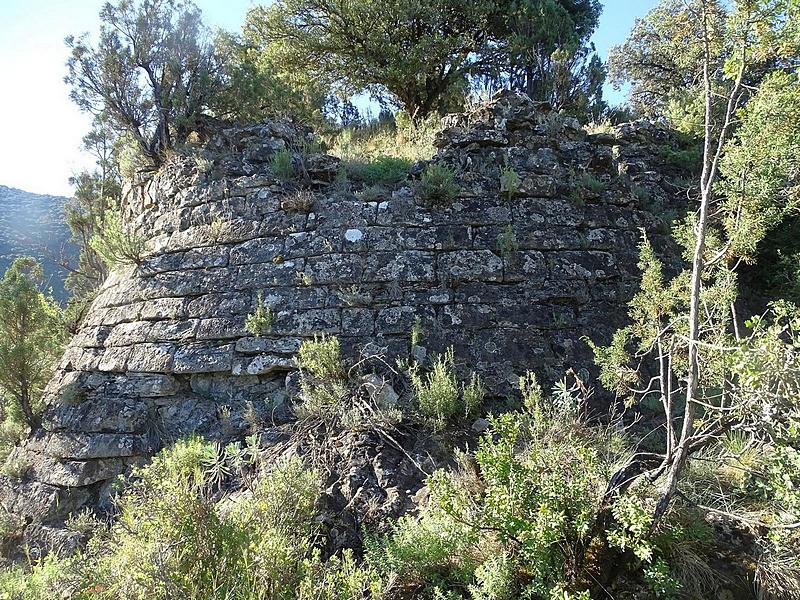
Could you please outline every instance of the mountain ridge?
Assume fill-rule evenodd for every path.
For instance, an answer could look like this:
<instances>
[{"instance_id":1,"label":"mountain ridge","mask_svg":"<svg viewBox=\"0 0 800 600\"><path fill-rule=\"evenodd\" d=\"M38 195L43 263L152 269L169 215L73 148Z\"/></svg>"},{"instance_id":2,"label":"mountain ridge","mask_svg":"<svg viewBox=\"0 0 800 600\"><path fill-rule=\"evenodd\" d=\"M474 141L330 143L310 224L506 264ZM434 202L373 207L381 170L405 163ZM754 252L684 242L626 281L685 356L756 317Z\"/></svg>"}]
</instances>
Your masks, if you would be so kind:
<instances>
[{"instance_id":1,"label":"mountain ridge","mask_svg":"<svg viewBox=\"0 0 800 600\"><path fill-rule=\"evenodd\" d=\"M16 257L28 255L33 256L41 262L44 269L46 286L51 288L55 298L63 302L68 296L63 284L67 273L59 263L62 257L74 258L77 254L77 249L70 241L70 231L65 219L65 206L69 199L68 197L34 193L0 184L0 268L4 272Z\"/></svg>"}]
</instances>

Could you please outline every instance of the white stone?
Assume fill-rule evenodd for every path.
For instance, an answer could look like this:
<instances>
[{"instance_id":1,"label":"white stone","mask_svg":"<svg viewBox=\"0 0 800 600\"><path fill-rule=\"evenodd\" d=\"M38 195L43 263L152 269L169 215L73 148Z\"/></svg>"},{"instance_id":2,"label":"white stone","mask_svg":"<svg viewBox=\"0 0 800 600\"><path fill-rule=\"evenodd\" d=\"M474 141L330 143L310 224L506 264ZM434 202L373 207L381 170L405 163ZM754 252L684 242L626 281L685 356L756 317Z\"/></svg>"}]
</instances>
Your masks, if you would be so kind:
<instances>
[{"instance_id":1,"label":"white stone","mask_svg":"<svg viewBox=\"0 0 800 600\"><path fill-rule=\"evenodd\" d=\"M362 231L358 229L348 229L345 233L345 239L350 242L357 242L363 239L364 235Z\"/></svg>"}]
</instances>

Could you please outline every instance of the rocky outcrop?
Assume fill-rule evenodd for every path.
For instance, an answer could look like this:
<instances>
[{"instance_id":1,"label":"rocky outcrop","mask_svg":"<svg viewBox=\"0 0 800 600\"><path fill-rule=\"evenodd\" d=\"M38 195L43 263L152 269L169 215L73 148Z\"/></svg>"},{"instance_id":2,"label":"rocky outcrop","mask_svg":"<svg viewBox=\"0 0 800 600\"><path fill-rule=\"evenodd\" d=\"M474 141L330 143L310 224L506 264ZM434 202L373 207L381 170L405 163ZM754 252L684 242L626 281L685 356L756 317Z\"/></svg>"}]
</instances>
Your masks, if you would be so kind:
<instances>
[{"instance_id":1,"label":"rocky outcrop","mask_svg":"<svg viewBox=\"0 0 800 600\"><path fill-rule=\"evenodd\" d=\"M478 371L493 396L506 395L527 368L552 381L567 367L590 367L590 355L582 335L604 342L625 319L625 304L637 285L637 246L642 226L657 235L657 219L641 203L668 200L671 192L652 150L667 133L646 122L621 126L606 134L588 135L576 122L516 94L504 94L472 114L447 117L435 161L455 167L460 194L452 202L433 206L422 198L413 179L396 186L376 201L366 201L329 183L337 177L338 159L302 152L311 133L288 122L267 122L252 127L223 129L207 135L200 158L175 156L158 173L141 178L125 193L125 214L149 240L149 254L140 266L116 270L103 287L47 389L48 404L41 429L11 457L25 468L22 480L0 483L0 503L30 521L56 522L82 505L103 503L110 481L169 441L192 432L224 440L291 419L293 357L303 340L322 332L339 336L346 354L352 356L366 348L396 358L409 354L411 328L417 326L427 355L454 345L458 363ZM287 148L292 151L296 174L314 195L297 202L298 182L281 181L269 167L274 153ZM278 316L267 335L252 337L244 324L261 298ZM502 169L518 174L517 185L500 187ZM424 164L411 170L418 177Z\"/></svg>"}]
</instances>

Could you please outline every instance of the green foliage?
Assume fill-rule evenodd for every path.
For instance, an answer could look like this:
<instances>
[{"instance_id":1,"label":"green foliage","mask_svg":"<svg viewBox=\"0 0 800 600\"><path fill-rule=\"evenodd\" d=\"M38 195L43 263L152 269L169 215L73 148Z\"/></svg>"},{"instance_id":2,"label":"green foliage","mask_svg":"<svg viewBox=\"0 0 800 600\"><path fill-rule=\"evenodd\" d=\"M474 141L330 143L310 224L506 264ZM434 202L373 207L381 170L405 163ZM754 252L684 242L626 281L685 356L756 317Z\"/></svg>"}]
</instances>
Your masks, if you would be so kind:
<instances>
[{"instance_id":1,"label":"green foliage","mask_svg":"<svg viewBox=\"0 0 800 600\"><path fill-rule=\"evenodd\" d=\"M256 308L255 312L247 315L245 323L245 327L248 332L256 336L261 336L269 333L276 320L276 316L272 308L264 303L262 294L258 293Z\"/></svg>"},{"instance_id":2,"label":"green foliage","mask_svg":"<svg viewBox=\"0 0 800 600\"><path fill-rule=\"evenodd\" d=\"M291 151L284 148L274 153L270 161L270 169L274 175L283 181L287 181L293 178L295 174L295 170L293 162L293 157Z\"/></svg>"},{"instance_id":3,"label":"green foliage","mask_svg":"<svg viewBox=\"0 0 800 600\"><path fill-rule=\"evenodd\" d=\"M607 538L611 547L623 551L630 550L641 562L650 563L653 558L653 548L649 538L651 528L653 524L652 511L638 498L632 495L624 495L617 500L612 507L612 513L616 523L607 533Z\"/></svg>"},{"instance_id":4,"label":"green foliage","mask_svg":"<svg viewBox=\"0 0 800 600\"><path fill-rule=\"evenodd\" d=\"M237 447L222 448L191 437L156 455L150 465L136 470L118 499L119 518L108 530L96 532L84 554L68 559L48 558L34 565L29 575L18 569L0 573L0 597L43 600L68 591L73 598L165 599L178 597L194 600L268 600L276 598L358 600L367 596L380 599L384 585L376 572L358 566L350 553L324 561L314 546L318 532L316 510L321 482L318 473L305 469L297 458L277 463L271 471L249 476L245 493L233 499L219 494L220 485L244 474L243 469L253 469L257 455Z\"/></svg>"},{"instance_id":5,"label":"green foliage","mask_svg":"<svg viewBox=\"0 0 800 600\"><path fill-rule=\"evenodd\" d=\"M257 121L263 119L265 115L297 119L318 127L325 125L325 106L331 90L323 82L311 80L295 69L282 70L276 64L263 38L263 32L248 19L244 25L242 35L238 36L222 31L216 31L214 41L214 50L222 82L215 97L213 109L216 116L223 118L238 118L245 121Z\"/></svg>"},{"instance_id":6,"label":"green foliage","mask_svg":"<svg viewBox=\"0 0 800 600\"><path fill-rule=\"evenodd\" d=\"M49 378L64 341L65 335L58 306L53 299L40 291L43 274L41 266L34 258L23 257L16 259L6 271L0 283L0 390L2 394L1 415L6 434L19 430L22 424L34 428L38 425L43 389Z\"/></svg>"},{"instance_id":7,"label":"green foliage","mask_svg":"<svg viewBox=\"0 0 800 600\"><path fill-rule=\"evenodd\" d=\"M519 245L511 223L497 236L497 249L498 255L508 262L513 258L515 252L519 251Z\"/></svg>"},{"instance_id":8,"label":"green foliage","mask_svg":"<svg viewBox=\"0 0 800 600\"><path fill-rule=\"evenodd\" d=\"M652 564L644 568L643 573L646 582L654 594L656 598L674 598L680 589L680 583L672 574L669 565L663 559L659 559Z\"/></svg>"},{"instance_id":9,"label":"green foliage","mask_svg":"<svg viewBox=\"0 0 800 600\"><path fill-rule=\"evenodd\" d=\"M757 93L747 104L742 115L743 123L727 146L720 168L724 176L717 190L726 198L721 207L724 211L722 226L730 246L729 253L748 261L754 260L760 242L789 214L795 212L800 202L800 108L800 80L797 75L776 71L765 78Z\"/></svg>"},{"instance_id":10,"label":"green foliage","mask_svg":"<svg viewBox=\"0 0 800 600\"><path fill-rule=\"evenodd\" d=\"M341 378L344 374L339 341L335 336L328 336L323 334L322 336L315 336L314 340L306 340L301 344L296 361L300 369L319 379L332 379Z\"/></svg>"},{"instance_id":11,"label":"green foliage","mask_svg":"<svg viewBox=\"0 0 800 600\"><path fill-rule=\"evenodd\" d=\"M426 119L413 122L402 112L394 114L384 112L375 120L363 125L346 127L337 132L330 140L331 152L346 161L358 164L367 163L375 157L394 157L411 162L422 160L430 160L435 153L433 142L436 133L440 128L439 119L434 115Z\"/></svg>"},{"instance_id":12,"label":"green foliage","mask_svg":"<svg viewBox=\"0 0 800 600\"><path fill-rule=\"evenodd\" d=\"M305 340L301 345L295 361L302 374L301 385L303 392L303 403L298 413L303 417L322 417L330 415L336 416L349 393L349 389L342 359L339 340L334 336L315 336L314 340Z\"/></svg>"},{"instance_id":13,"label":"green foliage","mask_svg":"<svg viewBox=\"0 0 800 600\"><path fill-rule=\"evenodd\" d=\"M702 148L698 143L685 148L669 146L665 145L658 148L659 159L665 164L677 170L688 173L697 173L702 163Z\"/></svg>"},{"instance_id":14,"label":"green foliage","mask_svg":"<svg viewBox=\"0 0 800 600\"><path fill-rule=\"evenodd\" d=\"M377 185L371 185L356 193L356 197L360 200L368 203L379 202L387 196L387 192L385 188Z\"/></svg>"},{"instance_id":15,"label":"green foliage","mask_svg":"<svg viewBox=\"0 0 800 600\"><path fill-rule=\"evenodd\" d=\"M386 539L368 546L367 560L383 570L429 591L437 586L441 595L467 586L474 598L508 599L522 597L567 598L586 598L585 592L574 592L583 550L591 536L606 470L602 453L593 447L606 445L605 439L595 438L567 412L554 408L542 409L543 420L537 422L529 416L511 413L490 419L491 426L481 439L473 458L461 456L462 469L456 473L438 471L428 480L432 498L427 508L418 518L406 517L398 521Z\"/></svg>"},{"instance_id":16,"label":"green foliage","mask_svg":"<svg viewBox=\"0 0 800 600\"><path fill-rule=\"evenodd\" d=\"M504 194L508 200L512 199L519 193L521 184L521 179L518 173L511 167L505 167L501 170L500 177L500 188L501 194Z\"/></svg>"},{"instance_id":17,"label":"green foliage","mask_svg":"<svg viewBox=\"0 0 800 600\"><path fill-rule=\"evenodd\" d=\"M129 2L105 3L100 14L101 25L97 44L93 45L86 34L78 38L70 36L65 40L70 51L66 81L71 87L70 96L82 110L93 114L106 113L117 129L128 132L151 164L158 165L165 159L166 153L185 141L195 122L205 107L213 104L215 93L221 85L212 46L199 9L194 4L180 0L168 0L161 2Z\"/></svg>"},{"instance_id":18,"label":"green foliage","mask_svg":"<svg viewBox=\"0 0 800 600\"><path fill-rule=\"evenodd\" d=\"M452 422L470 418L482 406L485 395L485 390L478 376L473 372L469 383L459 385L455 372L454 350L451 346L446 352L436 357L429 372L425 374L420 374L418 366L413 367L410 373L411 382L415 391L417 405L421 414L435 431L439 431Z\"/></svg>"},{"instance_id":19,"label":"green foliage","mask_svg":"<svg viewBox=\"0 0 800 600\"><path fill-rule=\"evenodd\" d=\"M144 258L147 240L140 232L130 225L123 222L123 218L120 211L115 209L107 209L102 222L97 224L97 231L89 242L90 246L103 261L110 271L119 266L130 265L141 265Z\"/></svg>"},{"instance_id":20,"label":"green foliage","mask_svg":"<svg viewBox=\"0 0 800 600\"><path fill-rule=\"evenodd\" d=\"M362 182L367 186L396 184L405 179L411 166L411 161L405 158L390 156L377 156L366 161L348 161L347 169L353 179Z\"/></svg>"},{"instance_id":21,"label":"green foliage","mask_svg":"<svg viewBox=\"0 0 800 600\"><path fill-rule=\"evenodd\" d=\"M604 191L605 187L604 183L591 173L583 173L577 177L575 183L579 188L588 192L594 195L599 195Z\"/></svg>"},{"instance_id":22,"label":"green foliage","mask_svg":"<svg viewBox=\"0 0 800 600\"><path fill-rule=\"evenodd\" d=\"M318 0L282 0L267 7L255 7L248 13L248 24L261 32L274 65L280 70L298 70L310 78L334 84L346 90L370 89L377 93L388 91L390 97L417 120L443 108L451 90L463 83L470 65L469 53L479 49L482 39L481 25L490 5L482 2L473 6L457 5L446 2L419 3L397 0L382 6L366 1L353 2L335 8Z\"/></svg>"},{"instance_id":23,"label":"green foliage","mask_svg":"<svg viewBox=\"0 0 800 600\"><path fill-rule=\"evenodd\" d=\"M421 197L427 202L436 203L448 203L453 201L458 195L460 190L458 186L455 182L455 170L446 165L432 164L426 168L421 177L418 189Z\"/></svg>"}]
</instances>

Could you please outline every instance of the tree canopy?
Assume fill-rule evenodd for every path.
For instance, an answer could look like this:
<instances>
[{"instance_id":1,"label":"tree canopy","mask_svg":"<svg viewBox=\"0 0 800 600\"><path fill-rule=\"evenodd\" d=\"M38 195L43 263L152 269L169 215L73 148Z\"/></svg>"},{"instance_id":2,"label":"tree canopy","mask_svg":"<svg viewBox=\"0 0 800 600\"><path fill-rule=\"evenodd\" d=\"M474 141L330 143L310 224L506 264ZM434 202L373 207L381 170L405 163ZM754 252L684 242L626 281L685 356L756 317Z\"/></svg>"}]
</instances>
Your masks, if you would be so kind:
<instances>
[{"instance_id":1,"label":"tree canopy","mask_svg":"<svg viewBox=\"0 0 800 600\"><path fill-rule=\"evenodd\" d=\"M34 258L23 257L15 259L0 281L0 388L5 404L3 413L18 414L25 423L33 429L38 423L38 405L44 386L51 375L51 366L61 348L63 336L58 307L52 299L40 291L39 286L43 277L41 265Z\"/></svg>"},{"instance_id":2,"label":"tree canopy","mask_svg":"<svg viewBox=\"0 0 800 600\"><path fill-rule=\"evenodd\" d=\"M66 42L71 51L65 80L71 87L71 97L82 109L95 114L106 113L117 129L130 135L148 160L157 165L161 163L166 152L185 139L197 117L212 104L221 82L208 30L202 23L200 10L188 0L121 0L115 4L107 2L100 13L101 25L99 38L96 45L92 44L87 33L79 37L68 36Z\"/></svg>"},{"instance_id":3,"label":"tree canopy","mask_svg":"<svg viewBox=\"0 0 800 600\"><path fill-rule=\"evenodd\" d=\"M245 28L248 37L269 57L272 64L283 71L294 69L307 73L313 81L323 81L346 95L365 90L384 101L398 105L417 121L435 112L458 107L471 85L479 81L491 87L510 87L524 91L536 99L551 100L558 108L595 105L600 98L604 72L588 41L599 19L600 7L598 0L481 0L473 3L459 0L392 0L385 2L326 0L281 0L267 7L261 6L251 9Z\"/></svg>"}]
</instances>

